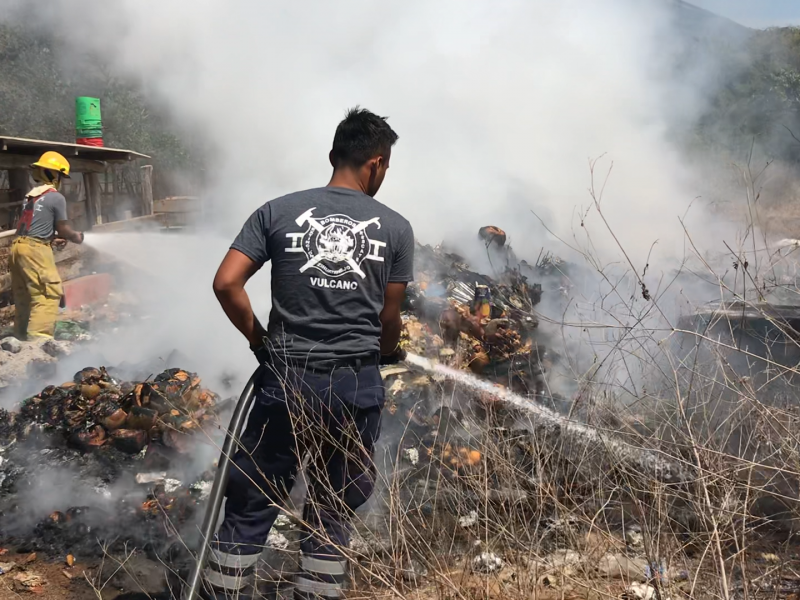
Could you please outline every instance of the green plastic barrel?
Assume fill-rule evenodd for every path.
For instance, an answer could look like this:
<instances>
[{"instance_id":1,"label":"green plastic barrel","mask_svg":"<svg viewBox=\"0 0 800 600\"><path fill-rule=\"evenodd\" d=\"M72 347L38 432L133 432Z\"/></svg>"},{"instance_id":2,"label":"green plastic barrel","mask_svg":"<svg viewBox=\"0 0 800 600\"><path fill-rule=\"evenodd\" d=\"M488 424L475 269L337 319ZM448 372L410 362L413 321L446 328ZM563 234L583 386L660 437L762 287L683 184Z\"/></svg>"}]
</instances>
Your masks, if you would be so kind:
<instances>
[{"instance_id":1,"label":"green plastic barrel","mask_svg":"<svg viewBox=\"0 0 800 600\"><path fill-rule=\"evenodd\" d=\"M102 137L103 133L102 127L98 128L88 129L76 129L76 137L81 138L95 138Z\"/></svg>"},{"instance_id":2,"label":"green plastic barrel","mask_svg":"<svg viewBox=\"0 0 800 600\"><path fill-rule=\"evenodd\" d=\"M98 98L86 97L76 97L76 130L93 130L102 129L102 123L100 107L100 101Z\"/></svg>"}]
</instances>

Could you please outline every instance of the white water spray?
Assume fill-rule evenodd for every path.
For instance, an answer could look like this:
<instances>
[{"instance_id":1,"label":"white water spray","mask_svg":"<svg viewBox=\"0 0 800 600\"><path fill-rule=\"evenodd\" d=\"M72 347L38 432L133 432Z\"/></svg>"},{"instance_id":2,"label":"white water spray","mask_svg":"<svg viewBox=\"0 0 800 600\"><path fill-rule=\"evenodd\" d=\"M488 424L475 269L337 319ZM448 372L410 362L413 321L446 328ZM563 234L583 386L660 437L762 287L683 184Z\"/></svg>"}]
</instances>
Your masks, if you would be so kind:
<instances>
[{"instance_id":1,"label":"white water spray","mask_svg":"<svg viewBox=\"0 0 800 600\"><path fill-rule=\"evenodd\" d=\"M103 350L110 363L122 361L137 362L176 351L181 357L181 367L198 372L212 389L231 379L246 381L253 369L253 358L246 340L228 321L211 290L214 275L233 238L215 231L204 231L191 234L154 229L141 231L93 232L86 235L84 244L125 268L119 269L114 285L116 291L128 292L137 305L137 313L147 317L147 321L114 333L114 346ZM268 265L248 282L247 288L254 311L266 323L270 307L270 270Z\"/></svg>"},{"instance_id":2,"label":"white water spray","mask_svg":"<svg viewBox=\"0 0 800 600\"><path fill-rule=\"evenodd\" d=\"M561 435L569 437L570 442L577 443L589 450L609 453L614 460L630 466L640 473L645 473L661 481L675 483L690 481L695 477L690 468L663 456L656 450L638 447L583 423L571 420L524 397L480 379L469 373L457 370L435 362L421 356L409 353L406 358L407 362L428 372L437 374L473 390L496 398L521 410L546 427L560 430Z\"/></svg>"},{"instance_id":3,"label":"white water spray","mask_svg":"<svg viewBox=\"0 0 800 600\"><path fill-rule=\"evenodd\" d=\"M89 232L84 234L84 245L97 251L117 261L155 276L164 275L167 271L164 267L164 259L168 257L177 259L182 255L177 252L186 246L185 237L177 241L174 237L151 232L109 232L95 233Z\"/></svg>"}]
</instances>

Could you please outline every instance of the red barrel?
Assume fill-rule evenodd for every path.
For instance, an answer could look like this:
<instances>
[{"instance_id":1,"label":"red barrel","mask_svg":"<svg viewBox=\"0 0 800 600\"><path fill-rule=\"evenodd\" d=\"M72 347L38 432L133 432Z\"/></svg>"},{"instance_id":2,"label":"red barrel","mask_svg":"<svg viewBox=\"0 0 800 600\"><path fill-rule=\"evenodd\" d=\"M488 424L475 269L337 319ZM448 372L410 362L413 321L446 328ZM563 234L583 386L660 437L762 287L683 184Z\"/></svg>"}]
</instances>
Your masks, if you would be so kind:
<instances>
[{"instance_id":1,"label":"red barrel","mask_svg":"<svg viewBox=\"0 0 800 600\"><path fill-rule=\"evenodd\" d=\"M80 145L99 147L103 147L104 145L103 138L76 138L76 143Z\"/></svg>"}]
</instances>

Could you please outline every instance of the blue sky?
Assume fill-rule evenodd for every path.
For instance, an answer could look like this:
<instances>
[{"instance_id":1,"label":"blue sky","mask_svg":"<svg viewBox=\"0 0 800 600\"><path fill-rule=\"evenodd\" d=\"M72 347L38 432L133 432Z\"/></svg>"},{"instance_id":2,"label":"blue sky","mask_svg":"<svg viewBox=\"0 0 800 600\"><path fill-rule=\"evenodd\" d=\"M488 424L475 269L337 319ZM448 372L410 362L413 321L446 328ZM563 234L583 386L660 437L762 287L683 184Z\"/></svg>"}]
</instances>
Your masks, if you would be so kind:
<instances>
[{"instance_id":1,"label":"blue sky","mask_svg":"<svg viewBox=\"0 0 800 600\"><path fill-rule=\"evenodd\" d=\"M800 1L796 0L687 0L692 4L734 20L746 26L762 28L770 26L793 25L800 25Z\"/></svg>"}]
</instances>

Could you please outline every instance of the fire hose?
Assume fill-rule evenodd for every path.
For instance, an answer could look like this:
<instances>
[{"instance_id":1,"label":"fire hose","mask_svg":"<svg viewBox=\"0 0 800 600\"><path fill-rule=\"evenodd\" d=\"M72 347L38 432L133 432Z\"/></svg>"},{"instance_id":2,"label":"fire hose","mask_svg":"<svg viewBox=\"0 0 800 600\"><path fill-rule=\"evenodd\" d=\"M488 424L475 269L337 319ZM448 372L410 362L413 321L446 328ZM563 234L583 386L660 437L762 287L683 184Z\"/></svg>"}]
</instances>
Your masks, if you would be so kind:
<instances>
[{"instance_id":1,"label":"fire hose","mask_svg":"<svg viewBox=\"0 0 800 600\"><path fill-rule=\"evenodd\" d=\"M420 356L408 353L405 363L412 365L460 384L474 392L496 398L528 415L532 420L553 431L557 431L574 445L596 454L613 457L618 464L627 465L635 471L665 483L685 483L693 480L697 477L693 468L673 457L662 454L655 449L638 446L609 431L603 431L588 424L572 420L527 398L520 396L505 388L499 388L487 381L479 379L470 373L454 369Z\"/></svg>"},{"instance_id":2,"label":"fire hose","mask_svg":"<svg viewBox=\"0 0 800 600\"><path fill-rule=\"evenodd\" d=\"M205 513L201 531L201 544L188 583L187 592L182 596L183 600L195 600L199 591L203 569L208 558L210 543L216 531L220 511L224 498L233 455L240 436L255 398L256 383L260 378L263 367L259 367L252 375L239 398L231 419L218 463L216 476L210 493L208 506Z\"/></svg>"}]
</instances>

